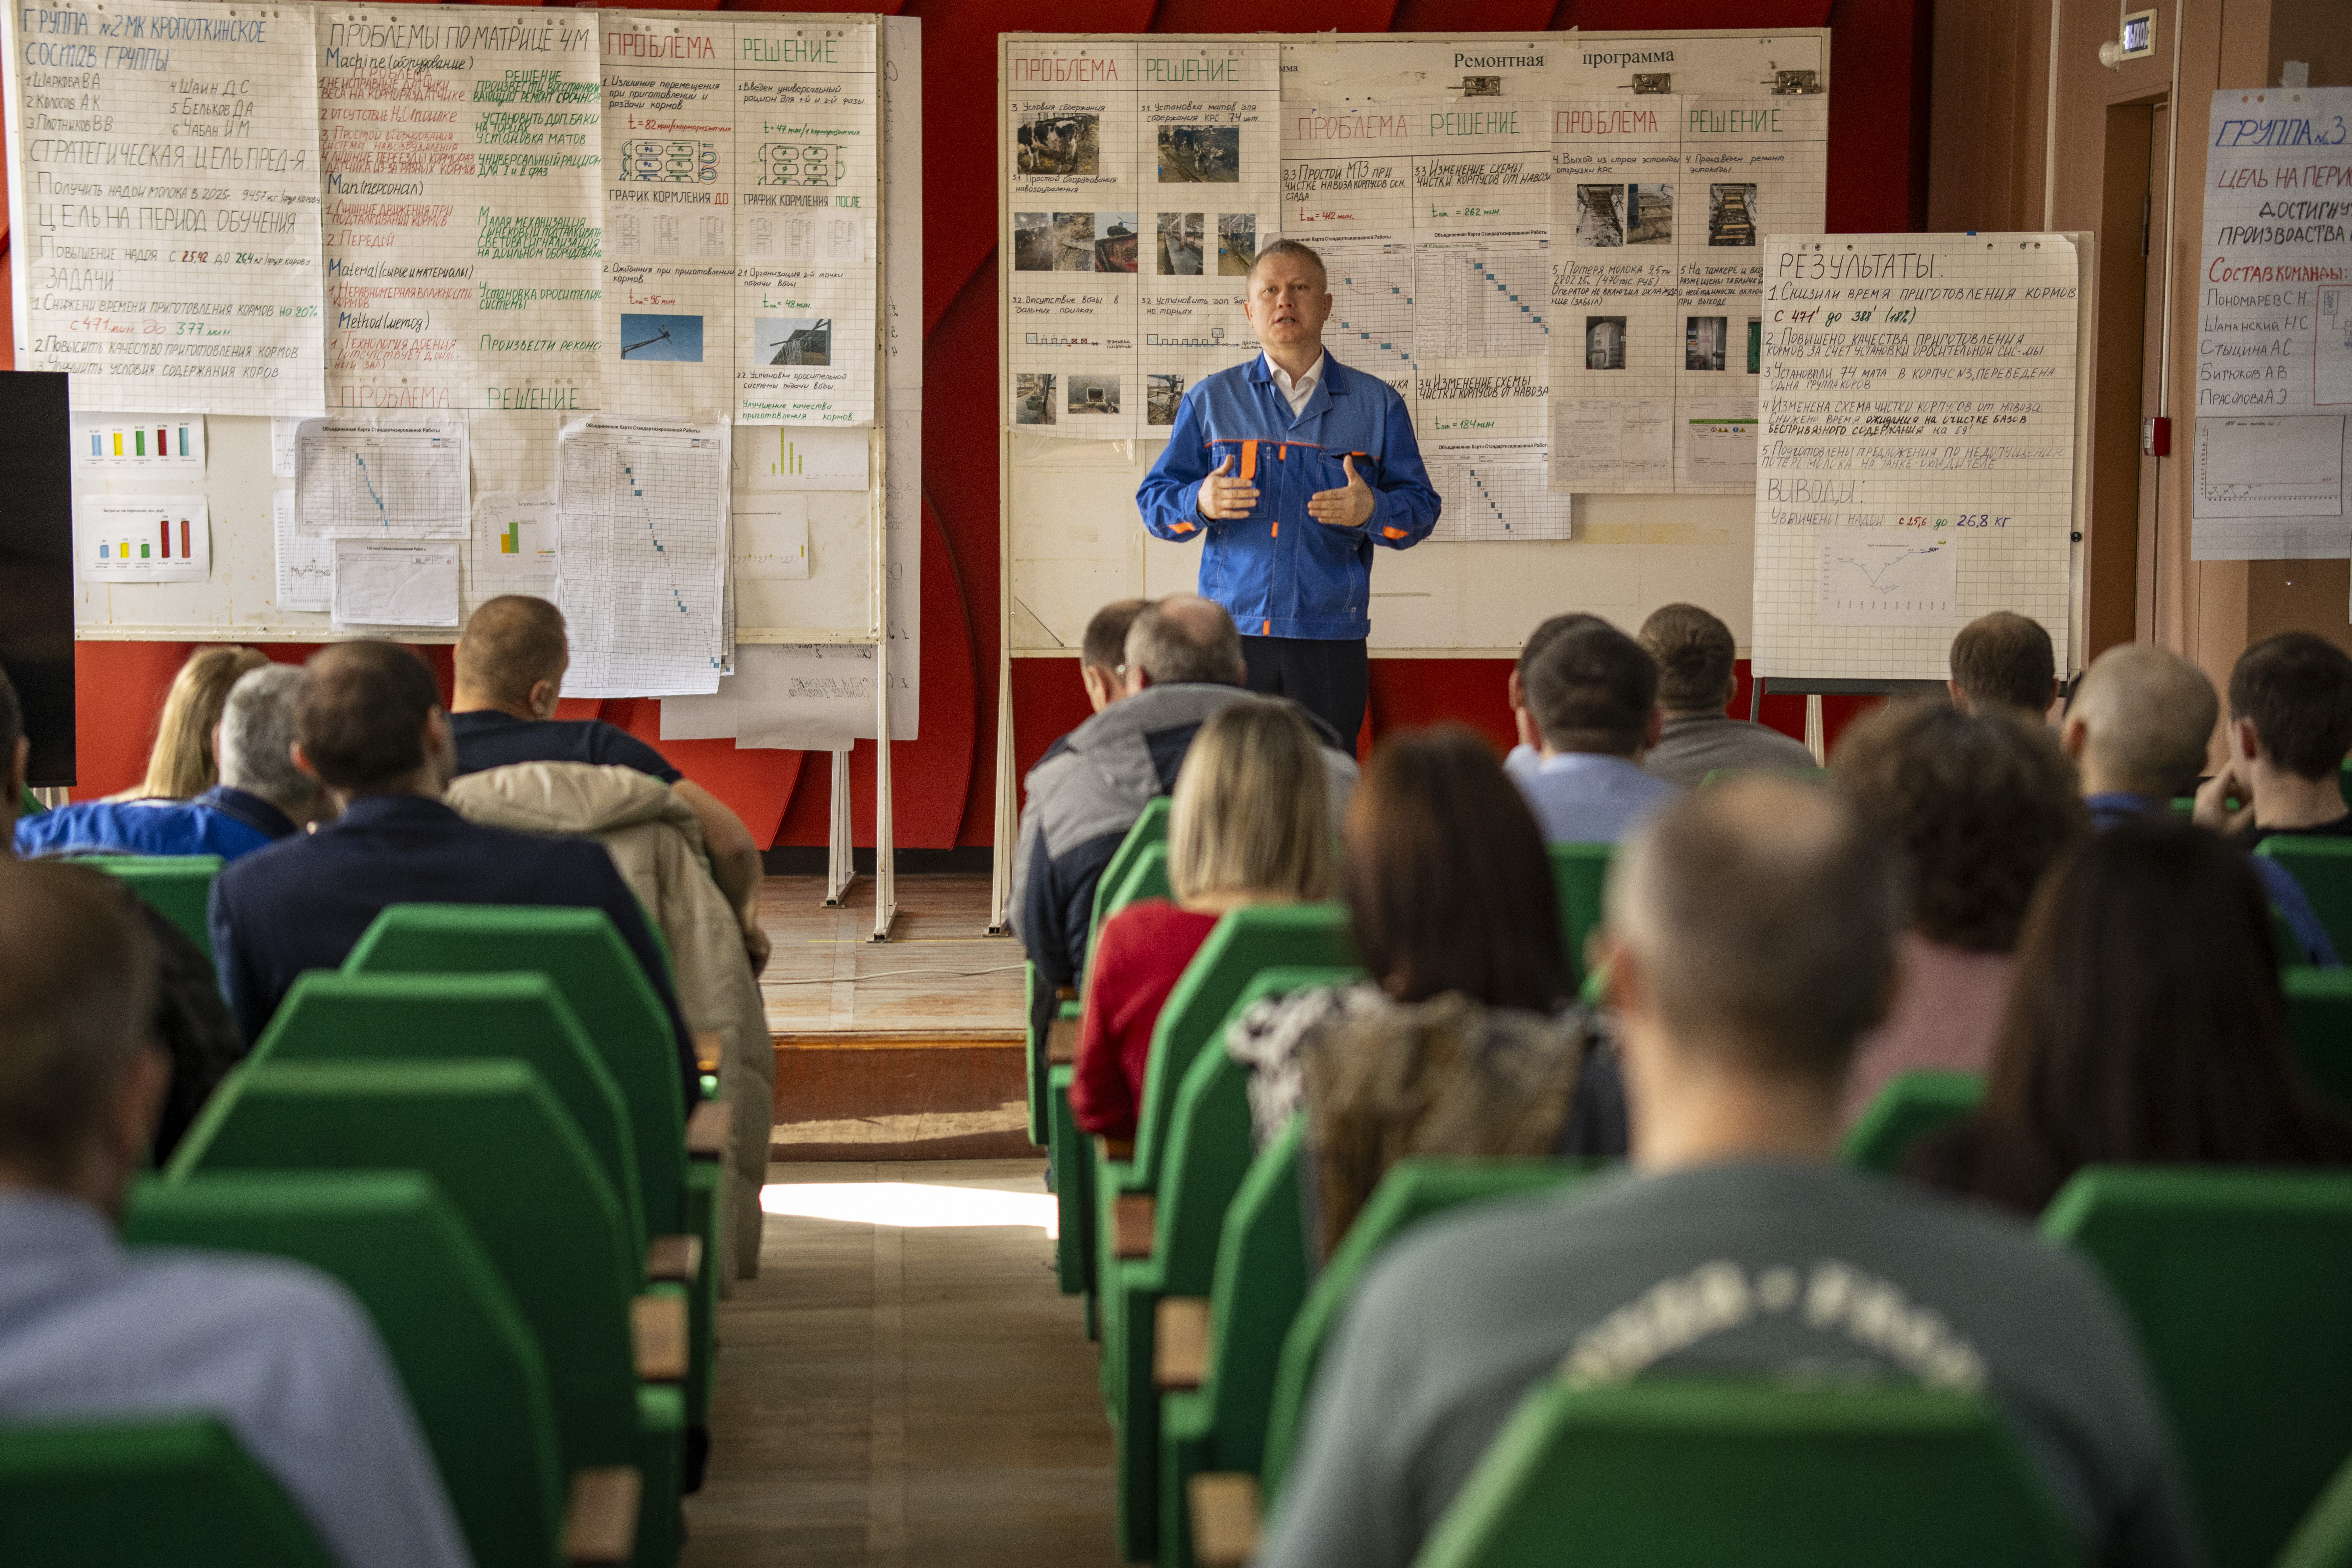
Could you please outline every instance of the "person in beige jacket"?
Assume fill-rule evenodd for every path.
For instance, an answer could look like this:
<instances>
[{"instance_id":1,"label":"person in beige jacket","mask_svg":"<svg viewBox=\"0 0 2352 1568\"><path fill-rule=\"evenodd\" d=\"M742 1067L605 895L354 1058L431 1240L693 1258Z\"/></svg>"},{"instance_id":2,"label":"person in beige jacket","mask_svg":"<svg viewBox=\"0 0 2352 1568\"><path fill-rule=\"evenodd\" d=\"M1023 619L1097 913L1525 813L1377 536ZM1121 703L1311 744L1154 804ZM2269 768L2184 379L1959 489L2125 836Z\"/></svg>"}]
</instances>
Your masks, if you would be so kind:
<instances>
[{"instance_id":1,"label":"person in beige jacket","mask_svg":"<svg viewBox=\"0 0 2352 1568\"><path fill-rule=\"evenodd\" d=\"M564 762L512 763L457 778L445 795L445 803L471 822L520 831L597 837L670 947L677 1000L691 1031L720 1037L720 1093L731 1110L722 1281L756 1277L762 1224L760 1193L765 1175L772 1121L773 1056L763 1005L736 911L710 873L697 815L668 784L627 766Z\"/></svg>"}]
</instances>

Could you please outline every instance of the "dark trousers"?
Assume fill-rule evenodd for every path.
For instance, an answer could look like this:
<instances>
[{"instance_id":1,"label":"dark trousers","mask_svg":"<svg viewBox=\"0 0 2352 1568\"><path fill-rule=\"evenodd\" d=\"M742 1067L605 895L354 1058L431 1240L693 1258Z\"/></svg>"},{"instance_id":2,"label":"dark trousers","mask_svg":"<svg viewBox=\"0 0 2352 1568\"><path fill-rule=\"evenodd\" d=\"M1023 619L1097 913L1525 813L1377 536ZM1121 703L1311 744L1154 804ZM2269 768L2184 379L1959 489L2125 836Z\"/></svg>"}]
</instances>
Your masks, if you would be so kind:
<instances>
[{"instance_id":1,"label":"dark trousers","mask_svg":"<svg viewBox=\"0 0 2352 1568\"><path fill-rule=\"evenodd\" d=\"M1369 692L1369 658L1366 640L1330 640L1244 636L1240 638L1247 668L1247 686L1252 691L1286 697L1312 712L1333 730L1339 749L1353 756L1367 708Z\"/></svg>"}]
</instances>

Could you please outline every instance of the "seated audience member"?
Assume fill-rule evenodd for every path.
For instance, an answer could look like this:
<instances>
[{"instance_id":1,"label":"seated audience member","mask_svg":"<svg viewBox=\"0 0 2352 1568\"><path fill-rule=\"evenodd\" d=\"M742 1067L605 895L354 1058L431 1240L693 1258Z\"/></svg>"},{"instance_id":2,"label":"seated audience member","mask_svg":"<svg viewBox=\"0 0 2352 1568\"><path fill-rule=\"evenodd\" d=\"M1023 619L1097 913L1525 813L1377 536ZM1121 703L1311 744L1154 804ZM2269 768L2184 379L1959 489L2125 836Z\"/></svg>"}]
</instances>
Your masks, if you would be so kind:
<instances>
[{"instance_id":1,"label":"seated audience member","mask_svg":"<svg viewBox=\"0 0 2352 1568\"><path fill-rule=\"evenodd\" d=\"M1540 728L1528 703L1525 688L1528 673L1533 662L1556 637L1574 626L1590 622L1599 622L1601 618L1586 613L1571 612L1547 618L1528 636L1507 679L1507 701L1512 714L1517 739L1505 758L1505 769L1514 776L1523 768L1532 768L1541 758L1542 737Z\"/></svg>"},{"instance_id":2,"label":"seated audience member","mask_svg":"<svg viewBox=\"0 0 2352 1568\"><path fill-rule=\"evenodd\" d=\"M619 727L596 719L566 721L553 718L569 658L565 621L555 605L529 595L502 595L485 602L470 616L456 650L454 700L448 721L457 745L457 776L521 762L576 762L625 766L661 780L694 812L714 877L734 908L755 973L764 968L771 946L757 916L765 867L751 834L732 809L685 777L655 749Z\"/></svg>"},{"instance_id":3,"label":"seated audience member","mask_svg":"<svg viewBox=\"0 0 2352 1568\"><path fill-rule=\"evenodd\" d=\"M2125 644L2106 650L2084 672L2060 729L2061 748L2077 767L2081 789L2094 825L2100 829L2152 816L2168 821L2172 798L2193 783L2205 757L2219 710L2211 683L2197 667L2174 653L2150 645ZM2249 860L2271 903L2293 930L2305 963L2323 967L2340 967L2339 956L2302 888L2285 866L2258 856Z\"/></svg>"},{"instance_id":4,"label":"seated audience member","mask_svg":"<svg viewBox=\"0 0 2352 1568\"><path fill-rule=\"evenodd\" d=\"M1712 614L1696 605L1674 604L1656 609L1643 623L1637 639L1655 662L1659 673L1657 701L1664 718L1659 738L1643 757L1643 769L1653 776L1684 790L1697 788L1710 772L1815 768L1816 761L1804 744L1764 725L1728 717L1726 710L1736 689L1736 644L1729 627Z\"/></svg>"},{"instance_id":5,"label":"seated audience member","mask_svg":"<svg viewBox=\"0 0 2352 1568\"><path fill-rule=\"evenodd\" d=\"M147 1031L169 1058L168 1084L154 1128L150 1153L158 1168L168 1159L216 1085L247 1053L247 1042L221 996L213 965L202 950L173 922L119 879L109 876L94 886L116 901L125 918L144 932L155 960L156 986ZM28 751L18 699L5 672L0 672L0 867L13 862L16 813L24 795Z\"/></svg>"},{"instance_id":6,"label":"seated audience member","mask_svg":"<svg viewBox=\"0 0 2352 1568\"><path fill-rule=\"evenodd\" d=\"M242 676L270 662L264 654L251 647L230 646L200 647L182 665L166 694L145 773L140 784L106 798L115 802L146 799L190 800L219 781L214 744L228 694Z\"/></svg>"},{"instance_id":7,"label":"seated audience member","mask_svg":"<svg viewBox=\"0 0 2352 1568\"><path fill-rule=\"evenodd\" d=\"M257 1039L299 973L337 967L385 906L410 902L580 907L603 909L636 958L670 1018L688 1107L698 1100L700 1074L663 963L635 898L603 848L592 842L508 831L467 823L440 800L454 771L454 745L431 671L415 654L389 641L360 640L333 645L312 657L296 712L296 761L327 788L341 809L338 818L310 835L281 841L224 868L213 889L208 921L222 988L248 1038Z\"/></svg>"},{"instance_id":8,"label":"seated audience member","mask_svg":"<svg viewBox=\"0 0 2352 1568\"><path fill-rule=\"evenodd\" d=\"M1193 595L1176 595L1150 603L1137 614L1127 635L1123 698L1066 735L1028 773L1013 875L1011 922L1040 979L1033 1004L1032 1024L1042 1036L1057 1014L1057 991L1076 986L1084 967L1095 893L1102 871L1150 798L1170 793L1193 735L1211 715L1234 703L1264 700L1245 690L1246 669L1237 631L1223 607ZM1317 732L1336 808L1358 776L1354 759L1327 726L1302 709L1297 711Z\"/></svg>"},{"instance_id":9,"label":"seated audience member","mask_svg":"<svg viewBox=\"0 0 2352 1568\"><path fill-rule=\"evenodd\" d=\"M220 720L216 747L220 782L185 802L79 802L17 824L16 851L23 856L110 853L161 856L213 855L229 861L305 827L327 808L319 785L290 761L294 702L304 678L299 668L272 663L249 670L232 687Z\"/></svg>"},{"instance_id":10,"label":"seated audience member","mask_svg":"<svg viewBox=\"0 0 2352 1568\"><path fill-rule=\"evenodd\" d=\"M2033 1215L2084 1164L2228 1163L2278 1165L2352 1163L2352 1121L2321 1100L2294 1064L2263 897L2244 857L2208 833L2156 818L2119 825L2071 854L2044 883L2028 920L1980 1112L1924 1141L1909 1164L1915 1178Z\"/></svg>"},{"instance_id":11,"label":"seated audience member","mask_svg":"<svg viewBox=\"0 0 2352 1568\"><path fill-rule=\"evenodd\" d=\"M1820 1384L1874 1378L1982 1394L2003 1416L2085 1561L2120 1568L2183 1568L2200 1559L2161 1415L2126 1322L2088 1266L2011 1219L1844 1172L1835 1163L1840 1089L1857 1037L1883 1015L1892 985L1900 897L1895 858L1839 794L1791 781L1748 778L1677 801L1637 836L1613 869L1604 962L1617 1008L1633 1127L1633 1174L1588 1180L1558 1194L1439 1215L1397 1242L1360 1283L1323 1360L1259 1568L1404 1568L1532 1384L1548 1376L1591 1387L1648 1378L1777 1376ZM1672 1303L1727 1290L1755 1310L1681 1312Z\"/></svg>"},{"instance_id":12,"label":"seated audience member","mask_svg":"<svg viewBox=\"0 0 2352 1568\"><path fill-rule=\"evenodd\" d=\"M2273 836L2352 837L2352 811L2342 796L2341 766L2352 742L2352 658L2315 634L2289 631L2248 647L2234 666L2229 684L2228 761L2197 793L2196 823L2233 836L2249 849Z\"/></svg>"},{"instance_id":13,"label":"seated audience member","mask_svg":"<svg viewBox=\"0 0 2352 1568\"><path fill-rule=\"evenodd\" d=\"M1912 921L1901 942L1899 986L1888 1016L1861 1042L1842 1110L1848 1121L1862 1112L1889 1078L1909 1070L1982 1070L1989 1060L2007 995L2018 933L2037 883L2060 853L2087 825L2066 763L2046 732L2008 711L1971 715L1934 700L1902 704L1853 728L1833 758L1833 776L1867 820L1890 843L1905 869Z\"/></svg>"},{"instance_id":14,"label":"seated audience member","mask_svg":"<svg viewBox=\"0 0 2352 1568\"><path fill-rule=\"evenodd\" d=\"M1080 674L1092 712L1098 713L1125 696L1125 647L1128 631L1149 601L1129 598L1105 605L1090 618L1082 638Z\"/></svg>"},{"instance_id":15,"label":"seated audience member","mask_svg":"<svg viewBox=\"0 0 2352 1568\"><path fill-rule=\"evenodd\" d=\"M1378 747L1346 816L1343 881L1355 948L1371 978L1352 987L1312 990L1258 1004L1229 1031L1225 1048L1250 1068L1253 1123L1259 1143L1272 1141L1296 1109L1306 1109L1321 1251L1328 1255L1391 1163L1408 1155L1615 1155L1625 1150L1624 1104L1612 1049L1574 999L1555 885L1536 821L1481 738L1457 725L1390 737Z\"/></svg>"},{"instance_id":16,"label":"seated audience member","mask_svg":"<svg viewBox=\"0 0 2352 1568\"><path fill-rule=\"evenodd\" d=\"M214 1415L277 1480L342 1568L461 1568L469 1556L402 1389L368 1318L337 1283L296 1264L195 1252L122 1248L114 1231L131 1183L145 1160L170 1066L146 1034L156 1001L152 948L107 877L87 867L0 863L0 1423Z\"/></svg>"},{"instance_id":17,"label":"seated audience member","mask_svg":"<svg viewBox=\"0 0 2352 1568\"><path fill-rule=\"evenodd\" d=\"M1952 704L1965 712L1979 713L2008 709L2036 723L2042 721L2059 691L2053 648L2049 634L2037 621L2011 612L1997 611L1979 617L1963 628L1950 646L1948 688Z\"/></svg>"},{"instance_id":18,"label":"seated audience member","mask_svg":"<svg viewBox=\"0 0 2352 1568\"><path fill-rule=\"evenodd\" d=\"M1286 704L1262 702L1230 705L1209 717L1187 752L1173 794L1168 847L1171 899L1133 902L1102 925L1088 963L1071 1108L1081 1129L1120 1142L1135 1137L1155 1025L1170 993L1225 912L1252 904L1317 900L1328 896L1331 868L1331 817L1321 747L1301 712Z\"/></svg>"},{"instance_id":19,"label":"seated audience member","mask_svg":"<svg viewBox=\"0 0 2352 1568\"><path fill-rule=\"evenodd\" d=\"M1659 736L1662 720L1656 707L1657 668L1639 644L1600 619L1590 617L1554 635L1530 664L1521 686L1541 738L1538 755L1515 751L1508 771L1526 798L1549 842L1614 842L1678 793L1674 786L1642 771L1644 753Z\"/></svg>"}]
</instances>

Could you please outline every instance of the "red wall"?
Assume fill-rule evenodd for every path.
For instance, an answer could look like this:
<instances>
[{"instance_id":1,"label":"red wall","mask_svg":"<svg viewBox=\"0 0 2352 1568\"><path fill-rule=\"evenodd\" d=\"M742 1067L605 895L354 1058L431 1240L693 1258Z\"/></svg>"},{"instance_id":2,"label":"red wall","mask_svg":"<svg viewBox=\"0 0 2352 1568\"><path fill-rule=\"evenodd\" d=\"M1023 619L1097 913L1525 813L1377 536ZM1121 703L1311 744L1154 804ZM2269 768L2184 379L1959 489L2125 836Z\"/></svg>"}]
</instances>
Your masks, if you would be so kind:
<instances>
[{"instance_id":1,"label":"red wall","mask_svg":"<svg viewBox=\"0 0 2352 1568\"><path fill-rule=\"evenodd\" d=\"M972 368L996 364L995 37L1001 31L1248 33L1264 29L1451 32L1820 26L1834 29L1827 216L1831 231L1906 231L1925 224L1929 0L1333 0L1289 13L1220 0L904 0L875 8L924 19L926 407L921 739L895 745L896 842L909 848L991 843L1000 645L997 398L978 395ZM78 650L80 796L118 790L140 776L163 689L189 645L81 643ZM824 756L737 751L727 742L667 742L662 749L736 807L756 834L782 846L824 843L830 784ZM1376 731L1456 717L1506 740L1502 661L1374 660L1370 720ZM1015 762L1021 771L1086 711L1073 666L1066 659L1014 660ZM567 703L567 713L595 712L656 740L659 718L654 702ZM860 843L871 843L872 743L861 744L852 764ZM1802 720L1799 699L1767 699L1766 720L1797 733ZM693 5L680 8L821 12L842 4ZM1858 703L1832 701L1832 733ZM0 288L0 353L5 346L6 290ZM308 647L278 644L272 657L299 658ZM432 650L446 679L447 650Z\"/></svg>"}]
</instances>

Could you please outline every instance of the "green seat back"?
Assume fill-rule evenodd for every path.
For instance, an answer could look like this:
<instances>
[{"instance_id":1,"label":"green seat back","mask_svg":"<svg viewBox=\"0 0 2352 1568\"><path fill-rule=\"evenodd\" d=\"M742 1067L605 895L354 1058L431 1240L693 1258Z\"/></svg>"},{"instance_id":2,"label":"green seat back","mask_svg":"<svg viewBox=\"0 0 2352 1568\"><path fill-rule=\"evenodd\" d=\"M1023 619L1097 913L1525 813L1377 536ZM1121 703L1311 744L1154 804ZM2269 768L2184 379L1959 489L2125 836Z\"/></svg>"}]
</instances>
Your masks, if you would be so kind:
<instances>
[{"instance_id":1,"label":"green seat back","mask_svg":"<svg viewBox=\"0 0 2352 1568\"><path fill-rule=\"evenodd\" d=\"M1586 975L1585 950L1588 939L1602 921L1607 873L1616 847L1609 843L1567 843L1550 845L1549 849L1560 908L1562 931L1572 982L1581 986Z\"/></svg>"},{"instance_id":2,"label":"green seat back","mask_svg":"<svg viewBox=\"0 0 2352 1568\"><path fill-rule=\"evenodd\" d=\"M2305 1074L2316 1088L2344 1106L2352 1106L2352 970L2327 970L2297 965L2282 972L2293 1048Z\"/></svg>"},{"instance_id":3,"label":"green seat back","mask_svg":"<svg viewBox=\"0 0 2352 1568\"><path fill-rule=\"evenodd\" d=\"M642 1257L647 1235L643 1191L627 1111L615 1084L567 1004L545 973L463 974L351 974L324 971L301 973L253 1049L254 1060L379 1059L406 1060L517 1058L530 1063L569 1113L621 1201L634 1247Z\"/></svg>"},{"instance_id":4,"label":"green seat back","mask_svg":"<svg viewBox=\"0 0 2352 1568\"><path fill-rule=\"evenodd\" d=\"M1149 898L1168 899L1173 897L1169 874L1169 847L1164 842L1146 845L1133 859L1118 888L1102 902L1102 918L1106 921L1131 904Z\"/></svg>"},{"instance_id":5,"label":"green seat back","mask_svg":"<svg viewBox=\"0 0 2352 1568\"><path fill-rule=\"evenodd\" d=\"M1285 1336L1269 1405L1262 1478L1263 1492L1269 1501L1280 1491L1324 1346L1352 1291L1374 1261L1403 1233L1427 1218L1465 1205L1560 1186L1587 1175L1598 1163L1527 1160L1413 1157L1391 1166L1312 1285Z\"/></svg>"},{"instance_id":6,"label":"green seat back","mask_svg":"<svg viewBox=\"0 0 2352 1568\"><path fill-rule=\"evenodd\" d=\"M139 1184L125 1216L124 1237L129 1244L227 1250L297 1259L338 1279L366 1307L406 1391L478 1568L551 1568L561 1530L565 1487L545 1364L520 1310L473 1233L427 1174L400 1171L374 1173L230 1173Z\"/></svg>"},{"instance_id":7,"label":"green seat back","mask_svg":"<svg viewBox=\"0 0 2352 1568\"><path fill-rule=\"evenodd\" d=\"M256 1063L241 1068L223 1085L172 1159L172 1180L235 1170L422 1170L432 1176L479 1239L537 1339L548 1371L566 1468L633 1463L636 1390L628 1304L642 1280L642 1256L630 1256L619 1201L569 1116L533 1068L520 1061Z\"/></svg>"},{"instance_id":8,"label":"green seat back","mask_svg":"<svg viewBox=\"0 0 2352 1568\"><path fill-rule=\"evenodd\" d=\"M2285 867L2305 892L2313 910L2339 955L2352 955L2352 839L2311 837L2275 837L2263 840L2255 852Z\"/></svg>"},{"instance_id":9,"label":"green seat back","mask_svg":"<svg viewBox=\"0 0 2352 1568\"><path fill-rule=\"evenodd\" d=\"M1220 921L1168 996L1156 1023L1140 1099L1133 1168L1134 1184L1149 1190L1157 1184L1177 1088L1200 1049L1220 1030L1237 998L1261 971L1288 967L1338 968L1353 963L1346 908L1337 902L1248 906L1227 912Z\"/></svg>"},{"instance_id":10,"label":"green seat back","mask_svg":"<svg viewBox=\"0 0 2352 1568\"><path fill-rule=\"evenodd\" d=\"M1897 1173L1913 1145L1925 1135L1973 1113L1982 1103L1986 1085L1980 1073L1912 1071L1890 1079L1844 1133L1841 1156L1848 1166L1890 1174Z\"/></svg>"},{"instance_id":11,"label":"green seat back","mask_svg":"<svg viewBox=\"0 0 2352 1568\"><path fill-rule=\"evenodd\" d=\"M667 1014L641 968L603 910L564 908L407 904L386 908L357 943L342 966L346 973L542 972L552 980L601 1057L629 1110L647 1226L656 1235L686 1230L684 1108L675 1040Z\"/></svg>"},{"instance_id":12,"label":"green seat back","mask_svg":"<svg viewBox=\"0 0 2352 1568\"><path fill-rule=\"evenodd\" d=\"M77 858L126 882L139 896L188 937L209 960L212 956L207 915L210 889L224 862L216 856L159 857L107 855Z\"/></svg>"},{"instance_id":13,"label":"green seat back","mask_svg":"<svg viewBox=\"0 0 2352 1568\"><path fill-rule=\"evenodd\" d=\"M2304 1519L2275 1563L2275 1568L2344 1568L2352 1563L2352 1459L2346 1461Z\"/></svg>"},{"instance_id":14,"label":"green seat back","mask_svg":"<svg viewBox=\"0 0 2352 1568\"><path fill-rule=\"evenodd\" d=\"M1150 800L1108 862L1097 882L1088 927L1087 951L1090 954L1096 932L1108 915L1107 900L1118 889L1138 856L1149 846L1166 843L1171 803L1169 796L1158 795Z\"/></svg>"},{"instance_id":15,"label":"green seat back","mask_svg":"<svg viewBox=\"0 0 2352 1568\"><path fill-rule=\"evenodd\" d=\"M2352 1446L2352 1173L2198 1167L2108 1167L2079 1171L2042 1215L2043 1234L2071 1243L2095 1263L2132 1320L2181 1452L2214 1568L2267 1568Z\"/></svg>"},{"instance_id":16,"label":"green seat back","mask_svg":"<svg viewBox=\"0 0 2352 1568\"><path fill-rule=\"evenodd\" d=\"M1307 1291L1309 1243L1306 1226L1301 1164L1305 1129L1304 1117L1294 1117L1282 1134L1256 1154L1227 1213L1221 1235L1212 1293L1210 1363L1202 1386L1213 1407L1218 1469L1255 1473L1261 1468L1267 1407L1286 1335Z\"/></svg>"},{"instance_id":17,"label":"green seat back","mask_svg":"<svg viewBox=\"0 0 2352 1568\"><path fill-rule=\"evenodd\" d=\"M126 1568L167 1564L172 1568L334 1568L332 1560L286 1494L219 1423L206 1419L172 1419L131 1423L112 1421L0 1425L0 1563Z\"/></svg>"},{"instance_id":18,"label":"green seat back","mask_svg":"<svg viewBox=\"0 0 2352 1568\"><path fill-rule=\"evenodd\" d=\"M1454 1500L1415 1561L1418 1568L1548 1568L1569 1560L1625 1568L1735 1563L1747 1568L2061 1568L2081 1558L1990 1406L1961 1395L1904 1387L1804 1389L1657 1382L1575 1391L1549 1377L1532 1389Z\"/></svg>"}]
</instances>

